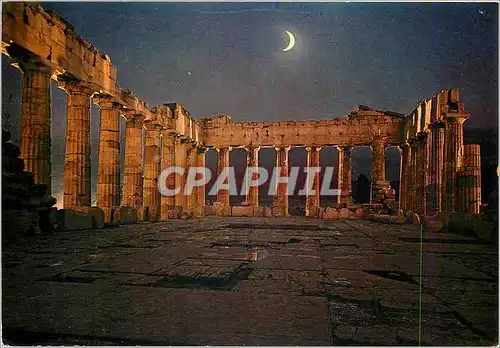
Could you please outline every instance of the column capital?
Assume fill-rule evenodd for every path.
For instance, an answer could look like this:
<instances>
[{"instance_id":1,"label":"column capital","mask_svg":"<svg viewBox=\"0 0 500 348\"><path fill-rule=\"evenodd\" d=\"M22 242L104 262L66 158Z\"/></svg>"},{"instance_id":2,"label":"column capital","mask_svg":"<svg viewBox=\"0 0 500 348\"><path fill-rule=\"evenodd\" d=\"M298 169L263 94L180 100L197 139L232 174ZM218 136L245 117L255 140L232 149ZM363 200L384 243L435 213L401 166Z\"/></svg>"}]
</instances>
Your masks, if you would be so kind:
<instances>
[{"instance_id":1,"label":"column capital","mask_svg":"<svg viewBox=\"0 0 500 348\"><path fill-rule=\"evenodd\" d=\"M353 148L353 146L345 145L337 145L336 148L339 152L350 152Z\"/></svg>"},{"instance_id":2,"label":"column capital","mask_svg":"<svg viewBox=\"0 0 500 348\"><path fill-rule=\"evenodd\" d=\"M89 83L78 80L76 80L66 76L60 75L57 82L58 87L63 90L68 94L73 95L84 95L89 97L95 92L95 88Z\"/></svg>"},{"instance_id":3,"label":"column capital","mask_svg":"<svg viewBox=\"0 0 500 348\"><path fill-rule=\"evenodd\" d=\"M92 100L94 104L98 105L101 110L110 110L114 109L119 110L123 108L124 107L122 103L121 103L115 98L111 96L103 94L95 94L92 96Z\"/></svg>"},{"instance_id":4,"label":"column capital","mask_svg":"<svg viewBox=\"0 0 500 348\"><path fill-rule=\"evenodd\" d=\"M156 123L155 121L149 119L144 121L144 127L149 131L161 131L162 127L162 126Z\"/></svg>"},{"instance_id":5,"label":"column capital","mask_svg":"<svg viewBox=\"0 0 500 348\"><path fill-rule=\"evenodd\" d=\"M221 152L222 150L222 152L226 151L228 152L233 148L230 146L227 146L223 147L214 147L217 152Z\"/></svg>"},{"instance_id":6,"label":"column capital","mask_svg":"<svg viewBox=\"0 0 500 348\"><path fill-rule=\"evenodd\" d=\"M145 117L142 113L132 109L124 109L124 113L123 114L127 121L135 121L140 122L142 123L145 119Z\"/></svg>"},{"instance_id":7,"label":"column capital","mask_svg":"<svg viewBox=\"0 0 500 348\"><path fill-rule=\"evenodd\" d=\"M286 151L286 152L290 151L291 147L290 145L276 145L274 146L273 146L277 152L280 151Z\"/></svg>"},{"instance_id":8,"label":"column capital","mask_svg":"<svg viewBox=\"0 0 500 348\"><path fill-rule=\"evenodd\" d=\"M260 150L260 146L250 145L248 145L244 147L245 149L245 151L249 152L254 151L258 151Z\"/></svg>"},{"instance_id":9,"label":"column capital","mask_svg":"<svg viewBox=\"0 0 500 348\"><path fill-rule=\"evenodd\" d=\"M320 146L310 145L312 146L307 146L305 147L307 152L318 152L320 151L322 147Z\"/></svg>"},{"instance_id":10,"label":"column capital","mask_svg":"<svg viewBox=\"0 0 500 348\"><path fill-rule=\"evenodd\" d=\"M208 149L209 148L204 145L199 145L201 144L197 145L196 150L197 148L197 154L204 154L206 153Z\"/></svg>"},{"instance_id":11,"label":"column capital","mask_svg":"<svg viewBox=\"0 0 500 348\"><path fill-rule=\"evenodd\" d=\"M463 124L470 116L469 114L459 113L446 113L443 115L443 119L448 123L455 123L455 122Z\"/></svg>"}]
</instances>

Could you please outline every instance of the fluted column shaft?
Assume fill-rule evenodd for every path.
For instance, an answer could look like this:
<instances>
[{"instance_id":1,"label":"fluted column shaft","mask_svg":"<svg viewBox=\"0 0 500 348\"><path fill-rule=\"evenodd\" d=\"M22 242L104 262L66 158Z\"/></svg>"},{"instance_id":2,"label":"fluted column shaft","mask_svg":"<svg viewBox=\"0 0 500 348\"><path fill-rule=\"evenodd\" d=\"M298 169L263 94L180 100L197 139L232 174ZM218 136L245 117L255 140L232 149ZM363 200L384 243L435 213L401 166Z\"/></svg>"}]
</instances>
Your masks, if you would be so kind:
<instances>
[{"instance_id":1,"label":"fluted column shaft","mask_svg":"<svg viewBox=\"0 0 500 348\"><path fill-rule=\"evenodd\" d=\"M90 97L93 92L86 84L78 82L59 83L60 85L68 94L67 105L66 148L65 157L64 186L64 209L83 207L89 207L91 204L91 153L90 130Z\"/></svg>"},{"instance_id":2,"label":"fluted column shaft","mask_svg":"<svg viewBox=\"0 0 500 348\"><path fill-rule=\"evenodd\" d=\"M409 144L405 143L400 146L401 150L400 182L399 205L401 210L404 212L408 212L409 181L409 177L410 173L409 173L411 166L411 149Z\"/></svg>"},{"instance_id":3,"label":"fluted column shaft","mask_svg":"<svg viewBox=\"0 0 500 348\"><path fill-rule=\"evenodd\" d=\"M186 181L187 173L187 146L186 141L179 137L175 137L175 154L174 159L176 167L184 168L184 172L182 175L178 174L175 174L175 189L180 188L179 192L175 196L175 206L183 212L187 210L187 197L184 193Z\"/></svg>"},{"instance_id":4,"label":"fluted column shaft","mask_svg":"<svg viewBox=\"0 0 500 348\"><path fill-rule=\"evenodd\" d=\"M276 183L275 195L273 199L273 216L289 216L288 182L284 182L282 183ZM281 146L276 148L276 168L280 168L280 177L288 177L289 173L288 161L288 157L290 146Z\"/></svg>"},{"instance_id":5,"label":"fluted column shaft","mask_svg":"<svg viewBox=\"0 0 500 348\"><path fill-rule=\"evenodd\" d=\"M444 132L443 125L437 122L430 125L431 132L431 136L429 158L429 187L427 201L428 202L427 207L429 215L433 215L442 210L441 208L443 165L443 150Z\"/></svg>"},{"instance_id":6,"label":"fluted column shaft","mask_svg":"<svg viewBox=\"0 0 500 348\"><path fill-rule=\"evenodd\" d=\"M416 182L417 174L416 176L417 160L417 143L416 138L410 138L410 165L408 175L408 205L407 210L412 213L416 212Z\"/></svg>"},{"instance_id":7,"label":"fluted column shaft","mask_svg":"<svg viewBox=\"0 0 500 348\"><path fill-rule=\"evenodd\" d=\"M197 151L196 146L188 145L187 148L187 157L185 177L187 179L189 168L197 166ZM196 215L196 210L197 198L195 189L194 187L191 193L186 195L187 206L187 210L189 214Z\"/></svg>"},{"instance_id":8,"label":"fluted column shaft","mask_svg":"<svg viewBox=\"0 0 500 348\"><path fill-rule=\"evenodd\" d=\"M120 189L120 105L116 103L110 98L98 98L93 101L100 106L99 152L98 163L97 194L97 206L103 210L105 215L105 222L111 222L111 215L112 207L121 205L119 203Z\"/></svg>"},{"instance_id":9,"label":"fluted column shaft","mask_svg":"<svg viewBox=\"0 0 500 348\"><path fill-rule=\"evenodd\" d=\"M160 204L160 193L158 189L158 180L161 170L161 146L160 141L161 131L158 126L150 125L145 132L145 142L144 175L144 190L143 205L147 207L155 207L152 209L156 212Z\"/></svg>"},{"instance_id":10,"label":"fluted column shaft","mask_svg":"<svg viewBox=\"0 0 500 348\"><path fill-rule=\"evenodd\" d=\"M162 140L161 144L162 148L161 155L161 171L171 167L175 165L175 141L174 137L170 135L168 130L162 130L161 132ZM161 195L161 220L167 220L169 210L173 210L175 205L175 195L167 196ZM167 189L171 190L175 190L175 175L171 173L166 179L166 185Z\"/></svg>"},{"instance_id":11,"label":"fluted column shaft","mask_svg":"<svg viewBox=\"0 0 500 348\"><path fill-rule=\"evenodd\" d=\"M371 190L371 201L378 200L378 192L379 188L383 188L386 186L385 173L385 156L384 158L386 142L386 136L378 135L374 136L371 147L372 149L372 161Z\"/></svg>"},{"instance_id":12,"label":"fluted column shaft","mask_svg":"<svg viewBox=\"0 0 500 348\"><path fill-rule=\"evenodd\" d=\"M422 132L418 134L417 141L417 164L416 173L417 177L416 184L416 213L426 215L426 192L428 179L427 172L427 141L428 137L426 132Z\"/></svg>"},{"instance_id":13,"label":"fluted column shaft","mask_svg":"<svg viewBox=\"0 0 500 348\"><path fill-rule=\"evenodd\" d=\"M319 211L320 203L320 172L308 175L313 175L314 179L312 184L312 188L313 192L311 193L307 190L306 203L306 216L315 216L316 211ZM306 147L307 155L307 167L320 167L320 162L319 153L322 147L311 146L313 147ZM306 185L308 185L307 180L306 181Z\"/></svg>"},{"instance_id":14,"label":"fluted column shaft","mask_svg":"<svg viewBox=\"0 0 500 348\"><path fill-rule=\"evenodd\" d=\"M143 118L140 116L134 116L127 119L126 126L125 153L124 183L123 190L122 206L143 206L143 151L142 142Z\"/></svg>"},{"instance_id":15,"label":"fluted column shaft","mask_svg":"<svg viewBox=\"0 0 500 348\"><path fill-rule=\"evenodd\" d=\"M205 202L205 193L206 189L205 185L201 185L194 188L194 192L196 197L196 203L195 216L204 216ZM196 166L198 167L205 168L205 157L206 147L198 147L196 150Z\"/></svg>"},{"instance_id":16,"label":"fluted column shaft","mask_svg":"<svg viewBox=\"0 0 500 348\"><path fill-rule=\"evenodd\" d=\"M217 176L219 176L226 167L229 167L229 158L230 148L226 147L222 148L216 148L218 153L217 170ZM217 191L217 202L221 202L223 206L228 207L230 206L230 194L229 190L223 189Z\"/></svg>"},{"instance_id":17,"label":"fluted column shaft","mask_svg":"<svg viewBox=\"0 0 500 348\"><path fill-rule=\"evenodd\" d=\"M28 62L25 62L17 64L23 73L22 82L21 132L20 147L20 157L24 160L25 170L33 173L35 184L47 184L47 193L51 194L51 71L48 67Z\"/></svg>"},{"instance_id":18,"label":"fluted column shaft","mask_svg":"<svg viewBox=\"0 0 500 348\"><path fill-rule=\"evenodd\" d=\"M341 191L341 194L337 198L338 203L347 204L352 203L352 147L343 146L345 147L337 147L339 155L339 162L338 183L338 187Z\"/></svg>"},{"instance_id":19,"label":"fluted column shaft","mask_svg":"<svg viewBox=\"0 0 500 348\"><path fill-rule=\"evenodd\" d=\"M260 147L250 147L252 146L246 148L246 152L247 168L251 168L257 171L258 165L258 155ZM251 207L259 207L259 186L250 186L249 189L247 199L246 199L249 203ZM258 173L254 172L249 179L254 180L258 179Z\"/></svg>"},{"instance_id":20,"label":"fluted column shaft","mask_svg":"<svg viewBox=\"0 0 500 348\"><path fill-rule=\"evenodd\" d=\"M445 119L445 164L444 166L445 190L443 198L443 211L450 213L456 211L456 177L457 169L462 165L463 147L463 123L467 117L466 115L456 114L448 114Z\"/></svg>"}]
</instances>

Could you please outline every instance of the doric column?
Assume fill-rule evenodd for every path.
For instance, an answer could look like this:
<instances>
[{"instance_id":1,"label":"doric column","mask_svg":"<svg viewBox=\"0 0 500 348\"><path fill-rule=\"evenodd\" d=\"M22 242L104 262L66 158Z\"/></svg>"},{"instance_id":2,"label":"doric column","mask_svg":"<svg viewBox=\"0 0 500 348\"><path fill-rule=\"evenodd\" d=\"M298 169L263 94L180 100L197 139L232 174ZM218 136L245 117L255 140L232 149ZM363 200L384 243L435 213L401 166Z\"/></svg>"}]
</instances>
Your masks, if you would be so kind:
<instances>
[{"instance_id":1,"label":"doric column","mask_svg":"<svg viewBox=\"0 0 500 348\"><path fill-rule=\"evenodd\" d=\"M305 184L307 188L306 205L306 216L315 216L319 213L320 201L320 172L308 175L313 175L314 179L312 184L312 188L313 192L311 194L309 189L307 179ZM306 147L307 155L307 168L316 167L320 168L319 154L321 147L314 146Z\"/></svg>"},{"instance_id":2,"label":"doric column","mask_svg":"<svg viewBox=\"0 0 500 348\"><path fill-rule=\"evenodd\" d=\"M347 204L351 204L352 202L352 147L346 146L337 146L339 157L339 164L338 183L338 187L341 191L341 195L337 197L338 203Z\"/></svg>"},{"instance_id":3,"label":"doric column","mask_svg":"<svg viewBox=\"0 0 500 348\"><path fill-rule=\"evenodd\" d=\"M216 148L218 154L217 169L217 178L221 174L224 169L225 168L229 167L229 159L230 147L224 147L222 148ZM217 191L217 202L221 203L225 207L230 207L230 195L229 190L222 189Z\"/></svg>"},{"instance_id":4,"label":"doric column","mask_svg":"<svg viewBox=\"0 0 500 348\"><path fill-rule=\"evenodd\" d=\"M100 109L99 151L98 164L97 193L97 206L103 210L105 215L105 222L111 222L112 207L120 206L119 198L120 194L120 113L121 105L115 102L113 98L101 95L93 98L94 103L98 105Z\"/></svg>"},{"instance_id":5,"label":"doric column","mask_svg":"<svg viewBox=\"0 0 500 348\"><path fill-rule=\"evenodd\" d=\"M445 115L445 137L444 141L445 147L444 176L445 183L444 184L445 189L443 203L443 211L447 213L455 212L456 202L456 173L458 168L461 167L463 152L463 123L469 116L465 114L450 114Z\"/></svg>"},{"instance_id":6,"label":"doric column","mask_svg":"<svg viewBox=\"0 0 500 348\"><path fill-rule=\"evenodd\" d=\"M68 93L67 108L66 145L65 160L64 183L64 209L76 209L80 207L90 207L91 203L91 153L90 130L90 97L93 92L89 85L81 82L75 81L68 82L60 81L59 86Z\"/></svg>"},{"instance_id":7,"label":"doric column","mask_svg":"<svg viewBox=\"0 0 500 348\"><path fill-rule=\"evenodd\" d=\"M143 115L132 112L127 115L125 142L125 156L124 181L122 201L122 205L127 206L143 206L143 141L142 137L143 129Z\"/></svg>"},{"instance_id":8,"label":"doric column","mask_svg":"<svg viewBox=\"0 0 500 348\"><path fill-rule=\"evenodd\" d=\"M20 146L20 157L24 160L25 170L33 173L35 184L47 184L47 193L51 194L51 78L52 72L50 68L40 64L36 59L32 58L17 62L17 66L23 72L22 81L21 133Z\"/></svg>"},{"instance_id":9,"label":"doric column","mask_svg":"<svg viewBox=\"0 0 500 348\"><path fill-rule=\"evenodd\" d=\"M443 179L442 181L443 171L443 156L444 134L444 127L442 123L438 122L435 122L430 125L431 132L431 136L429 158L429 187L427 201L428 202L427 206L428 214L433 215L440 211L441 211L442 187Z\"/></svg>"},{"instance_id":10,"label":"doric column","mask_svg":"<svg viewBox=\"0 0 500 348\"><path fill-rule=\"evenodd\" d=\"M416 173L417 177L416 184L416 213L426 215L426 193L428 180L427 169L427 144L428 136L426 132L420 132L417 136L417 164Z\"/></svg>"},{"instance_id":11,"label":"doric column","mask_svg":"<svg viewBox=\"0 0 500 348\"><path fill-rule=\"evenodd\" d=\"M479 214L481 205L481 168L480 145L464 145L463 163L462 167L458 170L457 179L457 211L463 212L469 214Z\"/></svg>"},{"instance_id":12,"label":"doric column","mask_svg":"<svg viewBox=\"0 0 500 348\"><path fill-rule=\"evenodd\" d=\"M175 141L174 137L170 134L170 130L161 130L161 136L162 140L161 145L162 149L161 154L161 170L164 170L175 165L175 159L174 161L175 153ZM168 220L168 212L174 209L175 205L175 196L165 196L161 195L161 220ZM175 188L175 175L171 173L166 179L166 185L167 189L174 190Z\"/></svg>"},{"instance_id":13,"label":"doric column","mask_svg":"<svg viewBox=\"0 0 500 348\"><path fill-rule=\"evenodd\" d=\"M289 209L288 190L288 183L284 182L285 183L277 183L276 186L275 195L273 201L273 208L272 212L273 216L289 216L288 207ZM280 168L280 177L289 177L288 158L288 154L291 146L281 146L279 147L275 147L276 151L276 168Z\"/></svg>"},{"instance_id":14,"label":"doric column","mask_svg":"<svg viewBox=\"0 0 500 348\"><path fill-rule=\"evenodd\" d=\"M385 156L384 158L386 143L386 137L381 135L376 135L373 139L371 147L372 149L372 158L371 193L371 202L378 202L380 197L378 197L378 190L386 188L388 186L388 182L385 179Z\"/></svg>"},{"instance_id":15,"label":"doric column","mask_svg":"<svg viewBox=\"0 0 500 348\"><path fill-rule=\"evenodd\" d=\"M192 143L187 144L187 154L186 169L184 177L185 177L185 182L187 182L187 179L189 168L197 166L197 151L196 144ZM196 193L194 187L191 194L186 194L186 198L187 212L192 215L196 215L196 210L197 198Z\"/></svg>"},{"instance_id":16,"label":"doric column","mask_svg":"<svg viewBox=\"0 0 500 348\"><path fill-rule=\"evenodd\" d=\"M146 124L145 138L144 165L144 179L143 204L145 207L149 207L149 218L153 220L157 219L157 214L161 212L159 211L160 203L160 193L158 189L158 178L161 172L161 130L160 126L149 123Z\"/></svg>"},{"instance_id":17,"label":"doric column","mask_svg":"<svg viewBox=\"0 0 500 348\"><path fill-rule=\"evenodd\" d=\"M256 171L258 167L258 155L260 147L249 146L245 148L246 152L247 168L255 168ZM252 207L259 207L259 186L250 186L246 200L250 205ZM258 177L258 173L254 172L249 179L252 180L256 180Z\"/></svg>"},{"instance_id":18,"label":"doric column","mask_svg":"<svg viewBox=\"0 0 500 348\"><path fill-rule=\"evenodd\" d=\"M187 140L181 137L177 136L175 138L175 154L174 159L176 167L184 168L184 175L175 174L175 188L180 188L179 192L175 196L175 207L181 212L187 211L187 197L184 193L187 174Z\"/></svg>"},{"instance_id":19,"label":"doric column","mask_svg":"<svg viewBox=\"0 0 500 348\"><path fill-rule=\"evenodd\" d=\"M410 150L410 164L408 172L408 191L407 189L408 195L408 202L407 209L410 214L416 212L416 181L417 177L416 173L417 163L417 141L415 137L409 138Z\"/></svg>"},{"instance_id":20,"label":"doric column","mask_svg":"<svg viewBox=\"0 0 500 348\"><path fill-rule=\"evenodd\" d=\"M201 185L194 188L194 192L196 196L196 203L195 216L204 216L205 204L206 206L205 199L205 193L206 189L205 185ZM196 149L196 166L198 167L205 168L205 155L207 148L203 146L198 146Z\"/></svg>"},{"instance_id":21,"label":"doric column","mask_svg":"<svg viewBox=\"0 0 500 348\"><path fill-rule=\"evenodd\" d=\"M400 150L400 180L399 203L399 209L403 210L404 213L408 211L409 182L408 178L410 173L409 173L411 165L411 149L409 143L404 143L398 147Z\"/></svg>"}]
</instances>

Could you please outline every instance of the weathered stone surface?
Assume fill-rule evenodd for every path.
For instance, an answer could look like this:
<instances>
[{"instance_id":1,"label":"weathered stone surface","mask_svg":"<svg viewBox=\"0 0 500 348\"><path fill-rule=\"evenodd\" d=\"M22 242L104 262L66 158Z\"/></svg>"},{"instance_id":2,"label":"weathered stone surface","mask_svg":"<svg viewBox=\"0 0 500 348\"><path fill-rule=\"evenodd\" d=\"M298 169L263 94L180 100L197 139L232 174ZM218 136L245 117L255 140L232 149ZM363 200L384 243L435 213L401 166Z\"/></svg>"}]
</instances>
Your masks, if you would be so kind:
<instances>
[{"instance_id":1,"label":"weathered stone surface","mask_svg":"<svg viewBox=\"0 0 500 348\"><path fill-rule=\"evenodd\" d=\"M211 216L216 215L216 210L214 206L212 205L206 205L204 211L204 215L207 216Z\"/></svg>"},{"instance_id":2,"label":"weathered stone surface","mask_svg":"<svg viewBox=\"0 0 500 348\"><path fill-rule=\"evenodd\" d=\"M116 220L121 224L125 224L136 223L138 220L138 210L136 207L128 206L120 206L119 210L115 210L118 214L118 216Z\"/></svg>"},{"instance_id":3,"label":"weathered stone surface","mask_svg":"<svg viewBox=\"0 0 500 348\"><path fill-rule=\"evenodd\" d=\"M93 221L92 216L88 213L74 210L70 209L59 209L58 212L58 222L59 230L62 231L80 230L93 228Z\"/></svg>"},{"instance_id":4,"label":"weathered stone surface","mask_svg":"<svg viewBox=\"0 0 500 348\"><path fill-rule=\"evenodd\" d=\"M341 210L340 208L339 215L339 219L348 219L349 217L349 209L347 208L342 208Z\"/></svg>"},{"instance_id":5,"label":"weathered stone surface","mask_svg":"<svg viewBox=\"0 0 500 348\"><path fill-rule=\"evenodd\" d=\"M331 207L327 207L323 215L323 219L328 220L335 220L339 218L339 210Z\"/></svg>"}]
</instances>

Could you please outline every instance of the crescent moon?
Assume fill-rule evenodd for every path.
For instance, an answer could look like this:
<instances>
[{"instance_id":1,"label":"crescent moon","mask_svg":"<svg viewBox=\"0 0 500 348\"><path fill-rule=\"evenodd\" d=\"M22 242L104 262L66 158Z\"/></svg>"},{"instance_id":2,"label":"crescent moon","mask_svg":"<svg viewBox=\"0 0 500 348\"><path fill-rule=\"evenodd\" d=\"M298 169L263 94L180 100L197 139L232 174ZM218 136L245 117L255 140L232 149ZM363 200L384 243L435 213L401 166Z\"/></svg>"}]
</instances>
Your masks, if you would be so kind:
<instances>
[{"instance_id":1,"label":"crescent moon","mask_svg":"<svg viewBox=\"0 0 500 348\"><path fill-rule=\"evenodd\" d=\"M288 46L284 49L281 51L285 52L290 50L294 47L295 43L295 39L293 34L291 32L287 31L284 32L288 34L290 40Z\"/></svg>"}]
</instances>

